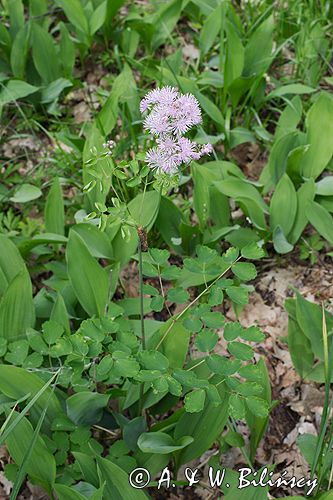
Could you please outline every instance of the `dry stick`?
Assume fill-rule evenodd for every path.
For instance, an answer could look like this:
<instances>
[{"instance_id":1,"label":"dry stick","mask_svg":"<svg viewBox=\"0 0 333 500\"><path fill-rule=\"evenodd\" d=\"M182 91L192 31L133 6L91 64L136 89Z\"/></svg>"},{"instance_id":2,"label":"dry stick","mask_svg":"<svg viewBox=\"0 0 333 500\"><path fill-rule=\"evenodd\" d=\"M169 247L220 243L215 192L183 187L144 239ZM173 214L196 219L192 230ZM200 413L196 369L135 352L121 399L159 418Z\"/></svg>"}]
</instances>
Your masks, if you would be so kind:
<instances>
[{"instance_id":1,"label":"dry stick","mask_svg":"<svg viewBox=\"0 0 333 500\"><path fill-rule=\"evenodd\" d=\"M156 347L157 351L169 333L177 322L203 295L209 291L212 286L226 274L237 261L241 259L241 256L240 256L226 269L209 285L194 299L193 299L191 303L187 305L185 309L182 311L173 319L168 328L159 342Z\"/></svg>"}]
</instances>

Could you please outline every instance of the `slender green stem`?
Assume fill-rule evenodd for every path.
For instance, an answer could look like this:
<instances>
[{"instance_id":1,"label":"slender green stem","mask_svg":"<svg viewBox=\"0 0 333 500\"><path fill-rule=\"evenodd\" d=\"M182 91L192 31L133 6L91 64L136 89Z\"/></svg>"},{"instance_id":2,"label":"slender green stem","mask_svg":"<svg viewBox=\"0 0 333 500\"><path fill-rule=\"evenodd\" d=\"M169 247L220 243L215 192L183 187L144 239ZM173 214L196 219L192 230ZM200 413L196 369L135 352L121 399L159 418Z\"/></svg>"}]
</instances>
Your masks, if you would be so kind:
<instances>
[{"instance_id":1,"label":"slender green stem","mask_svg":"<svg viewBox=\"0 0 333 500\"><path fill-rule=\"evenodd\" d=\"M143 289L143 274L142 251L142 245L139 237L138 248L139 272L139 284L140 306L140 312L141 334L141 339L142 349L145 350L146 346L145 330L144 321L144 312ZM143 410L144 387L144 383L141 383L140 388L139 410L139 414L141 414Z\"/></svg>"},{"instance_id":2,"label":"slender green stem","mask_svg":"<svg viewBox=\"0 0 333 500\"><path fill-rule=\"evenodd\" d=\"M141 336L142 348L145 349L146 345L145 333L144 318L144 311L143 290L143 270L142 255L141 240L139 240L138 247L139 272L139 283L140 305L140 312L141 332Z\"/></svg>"},{"instance_id":3,"label":"slender green stem","mask_svg":"<svg viewBox=\"0 0 333 500\"><path fill-rule=\"evenodd\" d=\"M322 464L320 460L323 452L327 428L333 400L329 401L330 389L331 373L329 360L328 343L325 310L323 303L322 304L322 329L323 341L324 361L325 383L325 397L323 411L316 448L313 459L311 470L311 480L317 472L319 479L318 490L322 480L320 468Z\"/></svg>"}]
</instances>

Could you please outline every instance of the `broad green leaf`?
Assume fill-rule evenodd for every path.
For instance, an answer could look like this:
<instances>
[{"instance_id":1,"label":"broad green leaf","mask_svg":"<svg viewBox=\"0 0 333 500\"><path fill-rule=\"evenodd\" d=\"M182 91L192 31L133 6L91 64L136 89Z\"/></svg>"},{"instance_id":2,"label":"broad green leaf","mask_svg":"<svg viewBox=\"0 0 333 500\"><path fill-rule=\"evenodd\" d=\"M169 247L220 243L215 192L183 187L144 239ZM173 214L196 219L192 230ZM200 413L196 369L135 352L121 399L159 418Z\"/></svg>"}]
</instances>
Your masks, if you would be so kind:
<instances>
[{"instance_id":1,"label":"broad green leaf","mask_svg":"<svg viewBox=\"0 0 333 500\"><path fill-rule=\"evenodd\" d=\"M48 9L48 5L47 0L29 0L29 14L34 17L43 16L47 13ZM43 18L42 21L44 20Z\"/></svg>"},{"instance_id":2,"label":"broad green leaf","mask_svg":"<svg viewBox=\"0 0 333 500\"><path fill-rule=\"evenodd\" d=\"M153 351L145 350L139 354L139 359L144 368L148 370L156 370L165 371L169 367L169 363L168 359L163 354L158 351Z\"/></svg>"},{"instance_id":3,"label":"broad green leaf","mask_svg":"<svg viewBox=\"0 0 333 500\"><path fill-rule=\"evenodd\" d=\"M153 260L158 264L162 266L163 265L167 264L167 262L170 257L170 253L168 250L155 248L149 248L149 253Z\"/></svg>"},{"instance_id":4,"label":"broad green leaf","mask_svg":"<svg viewBox=\"0 0 333 500\"><path fill-rule=\"evenodd\" d=\"M112 241L112 246L114 255L114 259L120 263L122 267L125 266L132 256L136 253L138 244L138 236L137 231L134 227L129 227L129 238L125 240L122 235L120 228Z\"/></svg>"},{"instance_id":5,"label":"broad green leaf","mask_svg":"<svg viewBox=\"0 0 333 500\"><path fill-rule=\"evenodd\" d=\"M106 22L107 26L110 22L111 24L112 19L116 14L121 7L125 2L125 0L108 0L107 5L107 17Z\"/></svg>"},{"instance_id":6,"label":"broad green leaf","mask_svg":"<svg viewBox=\"0 0 333 500\"><path fill-rule=\"evenodd\" d=\"M224 356L221 356L216 354L212 354L206 358L207 365L212 372L220 375L227 376L231 375L237 372L240 368L241 364L239 360L232 360Z\"/></svg>"},{"instance_id":7,"label":"broad green leaf","mask_svg":"<svg viewBox=\"0 0 333 500\"><path fill-rule=\"evenodd\" d=\"M287 237L291 230L296 216L297 208L297 198L296 191L292 182L287 174L284 174L279 181L271 200L270 209L270 226L273 232L278 225L282 230Z\"/></svg>"},{"instance_id":8,"label":"broad green leaf","mask_svg":"<svg viewBox=\"0 0 333 500\"><path fill-rule=\"evenodd\" d=\"M82 239L88 248L91 254L92 255L97 258L109 259L109 260L113 258L113 253L111 244L107 234L99 230L95 225L88 223L80 223L82 224L77 224L72 227L72 231L76 232Z\"/></svg>"},{"instance_id":9,"label":"broad green leaf","mask_svg":"<svg viewBox=\"0 0 333 500\"><path fill-rule=\"evenodd\" d=\"M182 304L188 301L190 296L188 292L182 288L181 287L177 287L175 288L170 288L167 296L168 300L177 304Z\"/></svg>"},{"instance_id":10,"label":"broad green leaf","mask_svg":"<svg viewBox=\"0 0 333 500\"><path fill-rule=\"evenodd\" d=\"M265 418L267 417L269 412L269 408L268 403L264 400L263 399L251 396L252 397L246 398L246 404L250 411L257 417L261 418Z\"/></svg>"},{"instance_id":11,"label":"broad green leaf","mask_svg":"<svg viewBox=\"0 0 333 500\"><path fill-rule=\"evenodd\" d=\"M207 97L203 94L197 90L196 94L195 94L199 102L203 109L211 119L221 126L224 127L224 118L222 113L220 109Z\"/></svg>"},{"instance_id":12,"label":"broad green leaf","mask_svg":"<svg viewBox=\"0 0 333 500\"><path fill-rule=\"evenodd\" d=\"M169 247L172 247L178 254L181 250L181 241L179 228L181 223L183 219L183 214L179 209L169 198L165 197L161 197L158 215L156 220L156 224L162 237Z\"/></svg>"},{"instance_id":13,"label":"broad green leaf","mask_svg":"<svg viewBox=\"0 0 333 500\"><path fill-rule=\"evenodd\" d=\"M96 487L98 488L99 482L96 465L94 458L90 455L78 451L73 453L75 459L78 464L81 471L85 480ZM75 430L75 425L74 428Z\"/></svg>"},{"instance_id":14,"label":"broad green leaf","mask_svg":"<svg viewBox=\"0 0 333 500\"><path fill-rule=\"evenodd\" d=\"M286 84L288 85L283 85L274 90L267 95L266 99L268 100L290 94L308 94L312 93L316 91L316 89L303 84Z\"/></svg>"},{"instance_id":15,"label":"broad green leaf","mask_svg":"<svg viewBox=\"0 0 333 500\"><path fill-rule=\"evenodd\" d=\"M57 54L52 36L43 27L34 22L32 30L32 55L35 67L36 67L37 71L41 77L44 84L49 84L60 77L59 63L59 59Z\"/></svg>"},{"instance_id":16,"label":"broad green leaf","mask_svg":"<svg viewBox=\"0 0 333 500\"><path fill-rule=\"evenodd\" d=\"M231 98L231 102L234 109L238 104L241 98L251 87L254 83L256 79L255 74L250 76L242 76L236 79L231 83L229 87L228 92Z\"/></svg>"},{"instance_id":17,"label":"broad green leaf","mask_svg":"<svg viewBox=\"0 0 333 500\"><path fill-rule=\"evenodd\" d=\"M104 0L94 11L92 15L89 19L89 27L90 35L94 35L103 25L105 21L107 12L107 0Z\"/></svg>"},{"instance_id":18,"label":"broad green leaf","mask_svg":"<svg viewBox=\"0 0 333 500\"><path fill-rule=\"evenodd\" d=\"M20 80L10 80L6 85L0 92L0 107L10 102L14 102L27 96L34 93L39 90L39 87L34 86Z\"/></svg>"},{"instance_id":19,"label":"broad green leaf","mask_svg":"<svg viewBox=\"0 0 333 500\"><path fill-rule=\"evenodd\" d=\"M85 14L82 4L79 0L55 0L55 3L62 9L63 9L69 21L78 29L87 35L89 32L89 28L88 21Z\"/></svg>"},{"instance_id":20,"label":"broad green leaf","mask_svg":"<svg viewBox=\"0 0 333 500\"><path fill-rule=\"evenodd\" d=\"M12 44L12 40L9 31L4 25L4 22L0 27L0 42L2 46L2 48L7 57L9 56L11 49ZM4 75L2 75L2 79L6 79Z\"/></svg>"},{"instance_id":21,"label":"broad green leaf","mask_svg":"<svg viewBox=\"0 0 333 500\"><path fill-rule=\"evenodd\" d=\"M242 435L237 432L233 431L229 431L226 436L224 436L226 443L233 447L243 447L245 444L244 437L243 439Z\"/></svg>"},{"instance_id":22,"label":"broad green leaf","mask_svg":"<svg viewBox=\"0 0 333 500\"><path fill-rule=\"evenodd\" d=\"M244 398L236 394L232 394L230 397L229 402L229 407L231 416L236 420L241 420L245 418L245 414L246 410L244 400Z\"/></svg>"},{"instance_id":23,"label":"broad green leaf","mask_svg":"<svg viewBox=\"0 0 333 500\"><path fill-rule=\"evenodd\" d=\"M225 340L229 342L230 341L232 341L241 336L244 330L242 326L238 322L234 322L232 323L227 323L224 328L224 332L223 335Z\"/></svg>"},{"instance_id":24,"label":"broad green leaf","mask_svg":"<svg viewBox=\"0 0 333 500\"><path fill-rule=\"evenodd\" d=\"M183 325L189 330L194 333L198 332L202 329L203 325L202 321L200 321L200 319L193 317L188 317L183 321Z\"/></svg>"},{"instance_id":25,"label":"broad green leaf","mask_svg":"<svg viewBox=\"0 0 333 500\"><path fill-rule=\"evenodd\" d=\"M323 359L323 346L322 323L322 310L320 306L303 298L300 293L297 292L296 301L296 319L300 327L306 336L310 341L312 350L316 357ZM330 331L333 325L332 317L333 316L326 312L326 316L327 330Z\"/></svg>"},{"instance_id":26,"label":"broad green leaf","mask_svg":"<svg viewBox=\"0 0 333 500\"><path fill-rule=\"evenodd\" d=\"M9 350L5 356L5 360L11 364L16 365L23 365L24 362L28 354L29 347L29 343L25 339L23 340L15 341L9 344Z\"/></svg>"},{"instance_id":27,"label":"broad green leaf","mask_svg":"<svg viewBox=\"0 0 333 500\"><path fill-rule=\"evenodd\" d=\"M241 249L250 244L251 243L256 243L260 241L260 237L255 230L248 227L237 227L237 225L233 227L225 228L230 230L225 233L225 239L233 246L237 248Z\"/></svg>"},{"instance_id":28,"label":"broad green leaf","mask_svg":"<svg viewBox=\"0 0 333 500\"><path fill-rule=\"evenodd\" d=\"M154 334L149 342L148 348L155 348L163 338L163 342L161 343L160 350L168 360L171 368L182 368L184 364L187 354L190 337L190 331L183 326L180 321L173 324L173 320L170 319Z\"/></svg>"},{"instance_id":29,"label":"broad green leaf","mask_svg":"<svg viewBox=\"0 0 333 500\"><path fill-rule=\"evenodd\" d=\"M224 194L245 205L249 212L249 214L255 224L263 228L265 227L264 213L268 213L268 209L259 192L253 185L240 179L231 176L223 180L215 183L216 187Z\"/></svg>"},{"instance_id":30,"label":"broad green leaf","mask_svg":"<svg viewBox=\"0 0 333 500\"><path fill-rule=\"evenodd\" d=\"M177 453L176 464L182 464L187 463L196 458L201 456L206 450L210 448L213 442L218 438L225 426L228 416L228 399L223 383L217 387L221 397L221 404L217 407L208 399L205 403L204 409L198 413L185 413L181 416L176 425L174 435L176 440L180 439L184 436L192 436L194 441L183 450Z\"/></svg>"},{"instance_id":31,"label":"broad green leaf","mask_svg":"<svg viewBox=\"0 0 333 500\"><path fill-rule=\"evenodd\" d=\"M25 466L25 468L31 478L40 484L50 492L54 483L56 475L56 463L53 455L48 449L42 437L39 435L35 443L29 459ZM14 431L6 438L6 445L11 456L17 465L21 465L24 459L25 455L30 449L34 434L33 428L29 421L24 417L15 427ZM18 415L15 411L12 416L12 419Z\"/></svg>"},{"instance_id":32,"label":"broad green leaf","mask_svg":"<svg viewBox=\"0 0 333 500\"><path fill-rule=\"evenodd\" d=\"M206 395L204 390L202 389L197 389L195 390L190 392L186 394L184 401L185 411L189 413L196 413L202 411L203 408L205 403Z\"/></svg>"},{"instance_id":33,"label":"broad green leaf","mask_svg":"<svg viewBox=\"0 0 333 500\"><path fill-rule=\"evenodd\" d=\"M271 16L261 23L251 36L245 48L243 76L250 76L253 74L260 74L266 71L270 65L272 58L273 34L274 22L272 14Z\"/></svg>"},{"instance_id":34,"label":"broad green leaf","mask_svg":"<svg viewBox=\"0 0 333 500\"><path fill-rule=\"evenodd\" d=\"M45 227L47 232L64 235L64 205L62 192L59 179L60 178L56 177L53 182L50 190L47 197L45 205Z\"/></svg>"},{"instance_id":35,"label":"broad green leaf","mask_svg":"<svg viewBox=\"0 0 333 500\"><path fill-rule=\"evenodd\" d=\"M110 460L101 457L97 457L97 465L100 472L101 483L105 483L105 492L104 490L105 499L120 500L124 498L127 500L147 500L146 495L140 489L136 489L131 486L129 482L127 473L117 465Z\"/></svg>"},{"instance_id":36,"label":"broad green leaf","mask_svg":"<svg viewBox=\"0 0 333 500\"><path fill-rule=\"evenodd\" d=\"M286 171L289 154L291 151L300 145L300 135L298 131L293 131L282 135L274 143L271 150L268 163L263 170L259 178L260 183L264 184L264 193L267 193L273 186L277 184L280 179Z\"/></svg>"},{"instance_id":37,"label":"broad green leaf","mask_svg":"<svg viewBox=\"0 0 333 500\"><path fill-rule=\"evenodd\" d=\"M226 292L229 298L236 304L242 305L246 305L248 302L248 292L245 288L234 286L229 286L226 290Z\"/></svg>"},{"instance_id":38,"label":"broad green leaf","mask_svg":"<svg viewBox=\"0 0 333 500\"><path fill-rule=\"evenodd\" d=\"M310 109L306 117L307 135L306 141L310 146L302 161L302 170L303 176L307 178L311 177L316 179L324 169L331 158L333 153L333 143L331 139L333 135L333 123L332 119L333 109L333 99L328 93L322 92Z\"/></svg>"},{"instance_id":39,"label":"broad green leaf","mask_svg":"<svg viewBox=\"0 0 333 500\"><path fill-rule=\"evenodd\" d=\"M70 419L77 425L90 425L98 423L102 419L103 409L107 406L110 396L107 394L101 394L94 392L89 392L83 391L71 396L66 400L67 414Z\"/></svg>"},{"instance_id":40,"label":"broad green leaf","mask_svg":"<svg viewBox=\"0 0 333 500\"><path fill-rule=\"evenodd\" d=\"M157 191L153 190L148 192L138 194L134 199L132 199L128 205L128 209L131 215L140 227L141 226L147 230L150 230L154 223L158 214L160 201L160 196Z\"/></svg>"},{"instance_id":41,"label":"broad green leaf","mask_svg":"<svg viewBox=\"0 0 333 500\"><path fill-rule=\"evenodd\" d=\"M5 291L8 285L21 270L26 270L25 264L16 246L6 235L0 234L0 245L1 249L0 256L0 273L2 278L0 282L1 283L0 290L0 298Z\"/></svg>"},{"instance_id":42,"label":"broad green leaf","mask_svg":"<svg viewBox=\"0 0 333 500\"><path fill-rule=\"evenodd\" d=\"M316 195L327 196L332 196L333 194L333 176L327 176L325 177L315 184L316 191Z\"/></svg>"},{"instance_id":43,"label":"broad green leaf","mask_svg":"<svg viewBox=\"0 0 333 500\"><path fill-rule=\"evenodd\" d=\"M71 81L67 79L63 78L59 78L53 81L42 90L42 97L41 102L44 103L51 103L57 100L63 90L73 85Z\"/></svg>"},{"instance_id":44,"label":"broad green leaf","mask_svg":"<svg viewBox=\"0 0 333 500\"><path fill-rule=\"evenodd\" d=\"M295 368L302 378L306 378L307 375L311 370L314 364L314 356L312 352L310 341L299 326L297 322L293 318L289 316L288 323L288 348Z\"/></svg>"},{"instance_id":45,"label":"broad green leaf","mask_svg":"<svg viewBox=\"0 0 333 500\"><path fill-rule=\"evenodd\" d=\"M265 336L257 326L251 326L246 329L242 330L240 335L242 339L251 342L261 342L265 340Z\"/></svg>"},{"instance_id":46,"label":"broad green leaf","mask_svg":"<svg viewBox=\"0 0 333 500\"><path fill-rule=\"evenodd\" d=\"M66 251L66 257L67 261L69 278L76 295L83 308L92 316L94 315L101 316L104 314L106 305L108 301L109 281L107 271L101 267L89 251L88 248L79 234L74 231L70 231L69 239Z\"/></svg>"},{"instance_id":47,"label":"broad green leaf","mask_svg":"<svg viewBox=\"0 0 333 500\"><path fill-rule=\"evenodd\" d=\"M180 442L175 442L173 438L170 435L163 432L149 432L141 434L138 440L138 445L141 451L145 453L168 454L172 453L176 451L184 448L193 442L193 438L189 436L184 436L178 441Z\"/></svg>"},{"instance_id":48,"label":"broad green leaf","mask_svg":"<svg viewBox=\"0 0 333 500\"><path fill-rule=\"evenodd\" d=\"M235 27L231 22L227 21L226 25L227 47L226 60L225 64L224 81L225 87L228 88L232 82L241 76L243 70L244 64L244 48Z\"/></svg>"},{"instance_id":49,"label":"broad green leaf","mask_svg":"<svg viewBox=\"0 0 333 500\"><path fill-rule=\"evenodd\" d=\"M248 128L242 127L235 127L234 129L230 130L229 137L230 144L230 148L234 148L241 144L248 142L256 143L256 138L254 134Z\"/></svg>"},{"instance_id":50,"label":"broad green leaf","mask_svg":"<svg viewBox=\"0 0 333 500\"><path fill-rule=\"evenodd\" d=\"M110 134L117 122L118 116L118 106L121 97L125 96L129 92L133 77L131 69L129 65L125 63L123 70L116 78L113 83L111 92L98 115L96 123L101 128L101 132L103 136Z\"/></svg>"},{"instance_id":51,"label":"broad green leaf","mask_svg":"<svg viewBox=\"0 0 333 500\"><path fill-rule=\"evenodd\" d=\"M244 361L251 360L253 356L254 355L253 350L249 345L239 342L233 341L228 344L227 348L230 354L234 356L237 359L243 360Z\"/></svg>"},{"instance_id":52,"label":"broad green leaf","mask_svg":"<svg viewBox=\"0 0 333 500\"><path fill-rule=\"evenodd\" d=\"M27 328L34 326L35 320L35 313L32 295L32 287L29 274L26 269L22 269L9 284L0 302L0 336L12 340L16 340L20 338L24 338L26 333Z\"/></svg>"},{"instance_id":53,"label":"broad green leaf","mask_svg":"<svg viewBox=\"0 0 333 500\"><path fill-rule=\"evenodd\" d=\"M89 164L95 157L93 151L103 152L103 144L105 141L105 134L108 132L102 134L96 124L93 124L88 130L83 151L83 181L85 186L90 182L96 180L95 175L97 175L99 182L97 182L94 188L87 193L88 210L93 211L96 209L95 202L105 204L107 194L109 193L111 185L111 171L108 159L104 158L100 158L98 162L94 166L94 174L93 176Z\"/></svg>"},{"instance_id":54,"label":"broad green leaf","mask_svg":"<svg viewBox=\"0 0 333 500\"><path fill-rule=\"evenodd\" d=\"M135 359L126 358L120 357L121 358L115 360L114 366L115 372L118 376L127 377L135 377L138 373L140 369L140 366Z\"/></svg>"},{"instance_id":55,"label":"broad green leaf","mask_svg":"<svg viewBox=\"0 0 333 500\"><path fill-rule=\"evenodd\" d=\"M66 244L68 240L67 237L58 234L48 233L41 233L43 234L38 234L29 239L22 241L19 245L19 249L20 253L24 256L35 247L40 245L47 244Z\"/></svg>"},{"instance_id":56,"label":"broad green leaf","mask_svg":"<svg viewBox=\"0 0 333 500\"><path fill-rule=\"evenodd\" d=\"M180 17L184 2L183 0L168 0L167 2L163 2L155 13L151 16L151 22L154 28L152 40L152 47L154 50L167 40Z\"/></svg>"},{"instance_id":57,"label":"broad green leaf","mask_svg":"<svg viewBox=\"0 0 333 500\"><path fill-rule=\"evenodd\" d=\"M285 254L292 251L294 247L293 246L293 245L289 243L282 229L278 224L274 229L273 234L273 242L274 248L276 252L281 254Z\"/></svg>"},{"instance_id":58,"label":"broad green leaf","mask_svg":"<svg viewBox=\"0 0 333 500\"><path fill-rule=\"evenodd\" d=\"M302 102L300 96L294 96L287 104L280 116L276 127L275 136L275 142L284 135L289 133L295 131L296 128L302 117Z\"/></svg>"},{"instance_id":59,"label":"broad green leaf","mask_svg":"<svg viewBox=\"0 0 333 500\"><path fill-rule=\"evenodd\" d=\"M216 8L207 18L204 22L203 27L200 33L199 42L199 47L203 54L206 54L210 49L214 43L215 40L221 29L222 17L222 4L219 4Z\"/></svg>"},{"instance_id":60,"label":"broad green leaf","mask_svg":"<svg viewBox=\"0 0 333 500\"><path fill-rule=\"evenodd\" d=\"M326 239L333 246L333 219L329 212L322 206L317 203L313 201L314 202L309 202L305 209L306 216L309 221L322 237Z\"/></svg>"},{"instance_id":61,"label":"broad green leaf","mask_svg":"<svg viewBox=\"0 0 333 500\"><path fill-rule=\"evenodd\" d=\"M65 302L61 294L58 291L57 297L55 301L51 312L50 319L51 320L56 322L63 327L66 333L70 333L70 327L69 318Z\"/></svg>"},{"instance_id":62,"label":"broad green leaf","mask_svg":"<svg viewBox=\"0 0 333 500\"><path fill-rule=\"evenodd\" d=\"M210 217L216 224L223 226L229 224L230 213L229 202L228 198L219 191L217 189L213 184L214 181L222 180L228 169L223 167L226 166L227 162L210 162L204 165L192 162L191 168L194 184L194 191L193 195L194 207L200 223L201 228L205 228Z\"/></svg>"},{"instance_id":63,"label":"broad green leaf","mask_svg":"<svg viewBox=\"0 0 333 500\"><path fill-rule=\"evenodd\" d=\"M268 413L266 416L266 412L264 409L263 416L255 414L251 411L246 411L246 421L251 433L250 438L250 446L251 460L254 460L258 446L267 429L268 421ZM261 357L257 365L247 365L247 368L256 368L258 373L256 374L257 378L257 382L261 385L262 391L261 396L266 402L265 409L269 408L271 404L271 385L268 370L265 361Z\"/></svg>"},{"instance_id":64,"label":"broad green leaf","mask_svg":"<svg viewBox=\"0 0 333 500\"><path fill-rule=\"evenodd\" d=\"M62 74L67 78L71 78L73 69L75 62L75 47L67 28L65 24L62 21L59 25L61 38L60 39L60 45L59 43L60 52L62 55L60 63L62 67Z\"/></svg>"},{"instance_id":65,"label":"broad green leaf","mask_svg":"<svg viewBox=\"0 0 333 500\"><path fill-rule=\"evenodd\" d=\"M40 197L42 194L41 190L37 187L33 185L29 184L21 184L16 190L14 194L10 199L13 203L25 203L36 199Z\"/></svg>"},{"instance_id":66,"label":"broad green leaf","mask_svg":"<svg viewBox=\"0 0 333 500\"><path fill-rule=\"evenodd\" d=\"M296 442L303 456L311 467L313 462L313 458L316 452L316 449L318 437L316 435L310 434L305 433L298 436Z\"/></svg>"},{"instance_id":67,"label":"broad green leaf","mask_svg":"<svg viewBox=\"0 0 333 500\"><path fill-rule=\"evenodd\" d=\"M262 381L262 373L258 366L258 365L251 364L247 364L247 365L240 366L242 367L238 370L239 375L250 381L253 381L259 383Z\"/></svg>"},{"instance_id":68,"label":"broad green leaf","mask_svg":"<svg viewBox=\"0 0 333 500\"><path fill-rule=\"evenodd\" d=\"M196 337L195 344L198 349L202 352L208 352L213 350L218 341L219 337L217 333L211 330L209 330L203 329Z\"/></svg>"},{"instance_id":69,"label":"broad green leaf","mask_svg":"<svg viewBox=\"0 0 333 500\"><path fill-rule=\"evenodd\" d=\"M209 311L201 315L201 319L205 324L207 327L216 329L221 327L223 326L225 322L225 318L223 314L217 311Z\"/></svg>"},{"instance_id":70,"label":"broad green leaf","mask_svg":"<svg viewBox=\"0 0 333 500\"><path fill-rule=\"evenodd\" d=\"M123 429L123 435L124 443L129 450L136 451L138 450L138 440L141 435L147 431L147 424L145 419L142 415L137 417L133 418L124 424Z\"/></svg>"},{"instance_id":71,"label":"broad green leaf","mask_svg":"<svg viewBox=\"0 0 333 500\"><path fill-rule=\"evenodd\" d=\"M257 274L255 266L251 263L238 262L233 265L231 269L234 274L240 279L243 281L247 281L252 280L257 276Z\"/></svg>"},{"instance_id":72,"label":"broad green leaf","mask_svg":"<svg viewBox=\"0 0 333 500\"><path fill-rule=\"evenodd\" d=\"M300 237L308 222L306 214L306 209L309 203L310 203L314 200L315 192L315 184L313 179L309 179L301 185L301 186L297 191L297 209L294 224L291 231L289 235L289 239L292 244L296 243Z\"/></svg>"},{"instance_id":73,"label":"broad green leaf","mask_svg":"<svg viewBox=\"0 0 333 500\"><path fill-rule=\"evenodd\" d=\"M265 256L265 251L255 243L251 243L241 248L241 253L242 257L251 260L256 260L261 258Z\"/></svg>"},{"instance_id":74,"label":"broad green leaf","mask_svg":"<svg viewBox=\"0 0 333 500\"><path fill-rule=\"evenodd\" d=\"M26 68L26 64L28 56L29 47L31 32L31 23L28 22L18 31L13 42L10 54L10 62L13 74L14 77L19 78L23 80L25 75Z\"/></svg>"},{"instance_id":75,"label":"broad green leaf","mask_svg":"<svg viewBox=\"0 0 333 500\"><path fill-rule=\"evenodd\" d=\"M5 6L8 11L10 19L11 31L13 39L17 32L21 29L24 24L24 6L22 0L11 0L6 2L5 1Z\"/></svg>"},{"instance_id":76,"label":"broad green leaf","mask_svg":"<svg viewBox=\"0 0 333 500\"><path fill-rule=\"evenodd\" d=\"M55 484L54 487L59 499L66 500L86 500L87 497L82 495L77 491L70 487L63 484Z\"/></svg>"}]
</instances>

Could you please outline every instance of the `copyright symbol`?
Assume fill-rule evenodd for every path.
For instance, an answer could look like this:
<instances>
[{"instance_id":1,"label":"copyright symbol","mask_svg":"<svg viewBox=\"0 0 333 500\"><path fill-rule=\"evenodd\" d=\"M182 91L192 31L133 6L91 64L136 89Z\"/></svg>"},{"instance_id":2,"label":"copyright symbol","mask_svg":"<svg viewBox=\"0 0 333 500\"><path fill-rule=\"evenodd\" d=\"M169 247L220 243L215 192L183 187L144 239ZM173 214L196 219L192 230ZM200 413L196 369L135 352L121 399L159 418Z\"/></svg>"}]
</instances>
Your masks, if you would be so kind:
<instances>
[{"instance_id":1,"label":"copyright symbol","mask_svg":"<svg viewBox=\"0 0 333 500\"><path fill-rule=\"evenodd\" d=\"M137 489L141 489L148 485L148 484L150 480L150 475L149 471L143 468L136 468L130 473L129 478L129 482L131 486Z\"/></svg>"}]
</instances>

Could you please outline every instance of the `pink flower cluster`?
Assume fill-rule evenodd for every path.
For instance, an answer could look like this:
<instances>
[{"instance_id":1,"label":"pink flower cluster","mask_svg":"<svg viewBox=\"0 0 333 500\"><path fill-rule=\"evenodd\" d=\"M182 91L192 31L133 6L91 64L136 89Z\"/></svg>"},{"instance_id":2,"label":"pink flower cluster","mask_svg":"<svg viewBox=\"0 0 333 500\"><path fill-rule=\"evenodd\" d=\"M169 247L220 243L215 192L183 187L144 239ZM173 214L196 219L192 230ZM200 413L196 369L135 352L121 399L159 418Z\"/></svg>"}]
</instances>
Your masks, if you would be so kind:
<instances>
[{"instance_id":1,"label":"pink flower cluster","mask_svg":"<svg viewBox=\"0 0 333 500\"><path fill-rule=\"evenodd\" d=\"M200 124L202 120L201 115L201 111L197 99L191 94L181 94L174 88L168 86L163 88L150 91L140 103L140 109L141 113L148 112L144 122L144 128L156 137L156 146L147 151L146 160L149 166L171 174L175 173L183 163L188 163L192 160L198 160L202 155L209 154L212 150L212 146L208 144L201 146L185 137L184 134L194 126Z\"/></svg>"}]
</instances>

